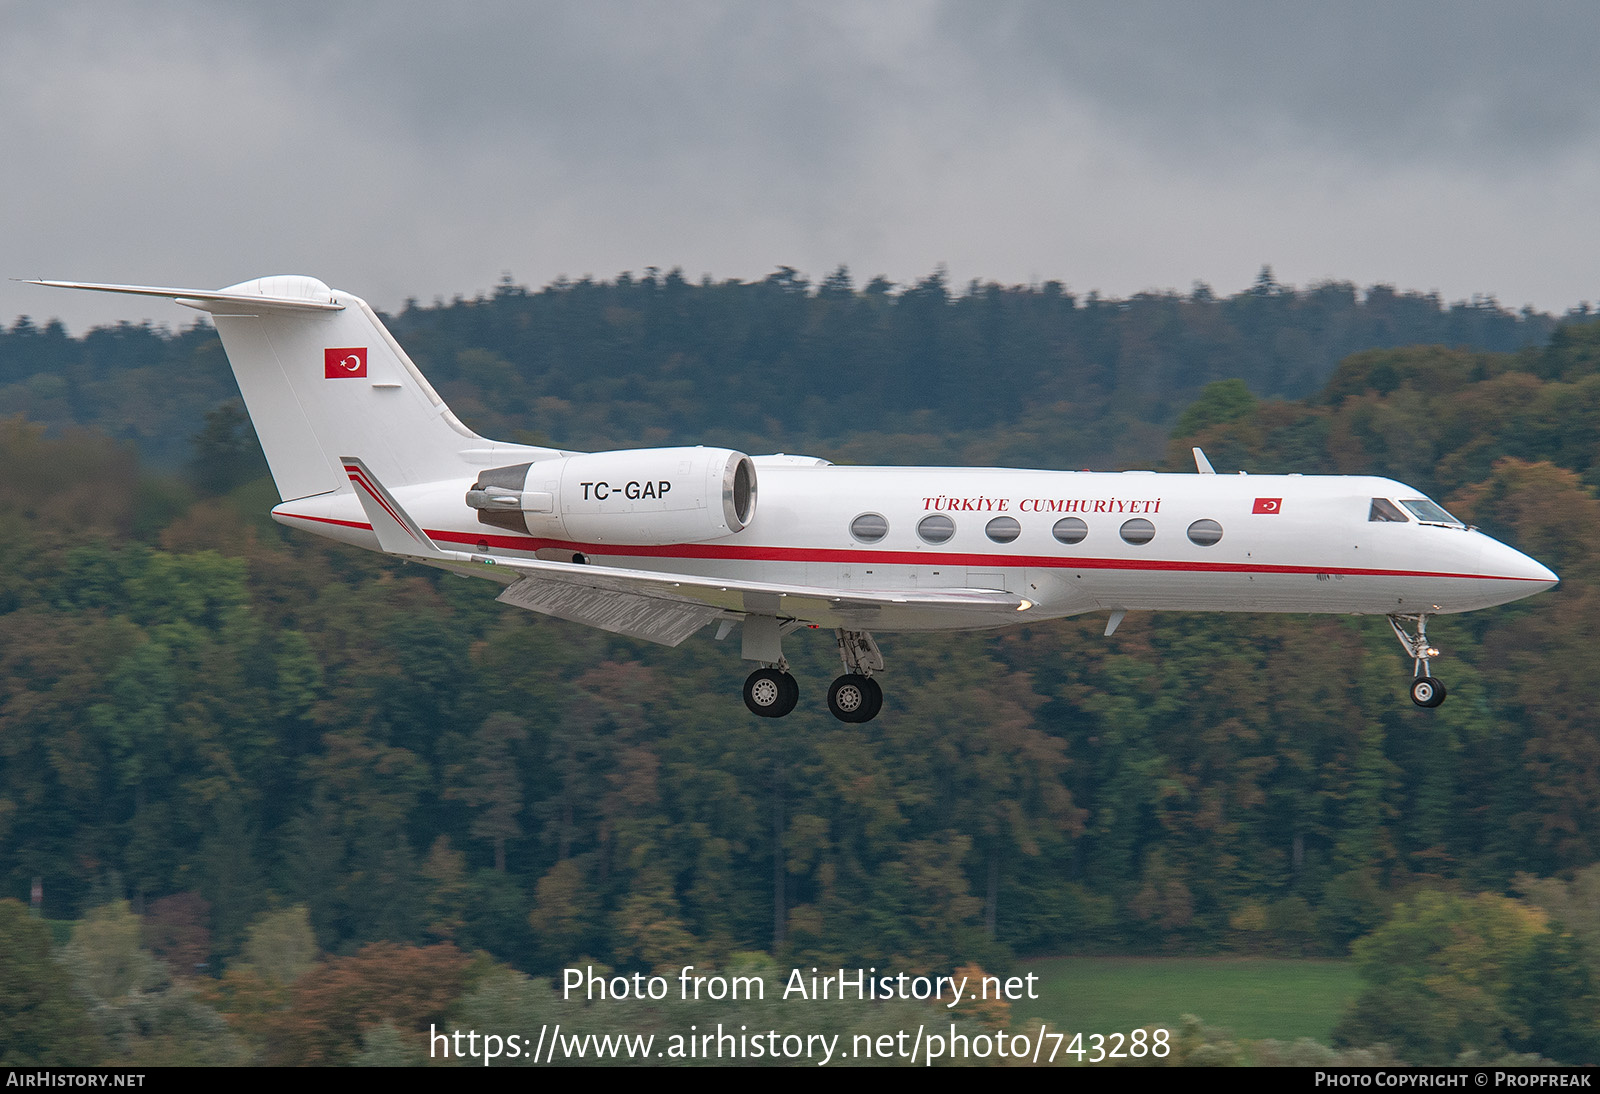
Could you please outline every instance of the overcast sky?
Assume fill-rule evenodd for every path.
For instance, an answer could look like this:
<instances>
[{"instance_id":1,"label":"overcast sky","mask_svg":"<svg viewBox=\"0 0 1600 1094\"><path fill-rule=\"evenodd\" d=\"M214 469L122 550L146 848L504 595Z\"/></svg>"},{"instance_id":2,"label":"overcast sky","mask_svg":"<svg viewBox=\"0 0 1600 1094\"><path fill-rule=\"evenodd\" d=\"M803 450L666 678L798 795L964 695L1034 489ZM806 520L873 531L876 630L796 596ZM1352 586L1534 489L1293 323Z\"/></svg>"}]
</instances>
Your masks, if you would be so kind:
<instances>
[{"instance_id":1,"label":"overcast sky","mask_svg":"<svg viewBox=\"0 0 1600 1094\"><path fill-rule=\"evenodd\" d=\"M945 265L953 281L1061 282L1115 296L1206 281L1222 294L1245 288L1266 263L1288 284L1344 279L1557 311L1600 296L1600 4L1389 1L1366 3L756 2L498 3L91 3L0 0L0 275L216 287L271 273L309 273L384 308L489 290L505 271L523 283L678 266L690 277L754 279L787 264L816 279L845 263L861 284L877 273L904 284ZM0 281L0 318L62 316L72 325L146 317L181 326L193 315L163 302L72 294Z\"/></svg>"}]
</instances>

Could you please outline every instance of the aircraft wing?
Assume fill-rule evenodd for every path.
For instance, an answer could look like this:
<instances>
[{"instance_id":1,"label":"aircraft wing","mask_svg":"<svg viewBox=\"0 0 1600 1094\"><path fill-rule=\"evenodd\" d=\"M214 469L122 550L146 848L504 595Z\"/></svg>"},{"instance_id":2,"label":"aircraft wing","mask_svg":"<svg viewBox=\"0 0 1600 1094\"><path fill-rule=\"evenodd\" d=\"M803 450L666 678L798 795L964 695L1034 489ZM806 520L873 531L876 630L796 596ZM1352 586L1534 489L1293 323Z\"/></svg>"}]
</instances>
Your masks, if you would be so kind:
<instances>
[{"instance_id":1,"label":"aircraft wing","mask_svg":"<svg viewBox=\"0 0 1600 1094\"><path fill-rule=\"evenodd\" d=\"M857 629L866 629L887 609L921 608L993 616L997 625L1032 605L1019 595L996 590L958 589L903 591L840 590L749 581L710 580L690 575L540 561L497 559L495 565L508 566L521 576L497 597L502 602L634 637L675 646L716 618L756 613L832 626L848 624Z\"/></svg>"},{"instance_id":2,"label":"aircraft wing","mask_svg":"<svg viewBox=\"0 0 1600 1094\"><path fill-rule=\"evenodd\" d=\"M832 626L846 624L865 629L887 608L920 608L994 615L998 625L1031 605L1022 597L1001 591L954 589L931 591L847 591L759 582L713 581L690 575L540 561L496 559L496 565L511 568L521 576L497 598L502 602L613 632L675 646L716 618L756 613Z\"/></svg>"},{"instance_id":3,"label":"aircraft wing","mask_svg":"<svg viewBox=\"0 0 1600 1094\"><path fill-rule=\"evenodd\" d=\"M1009 622L1033 603L1008 591L980 589L892 590L846 590L499 556L440 549L357 457L340 458L384 552L510 583L497 599L504 603L627 636L675 646L715 619L757 614L866 630L885 613L914 609L992 618L994 626Z\"/></svg>"}]
</instances>

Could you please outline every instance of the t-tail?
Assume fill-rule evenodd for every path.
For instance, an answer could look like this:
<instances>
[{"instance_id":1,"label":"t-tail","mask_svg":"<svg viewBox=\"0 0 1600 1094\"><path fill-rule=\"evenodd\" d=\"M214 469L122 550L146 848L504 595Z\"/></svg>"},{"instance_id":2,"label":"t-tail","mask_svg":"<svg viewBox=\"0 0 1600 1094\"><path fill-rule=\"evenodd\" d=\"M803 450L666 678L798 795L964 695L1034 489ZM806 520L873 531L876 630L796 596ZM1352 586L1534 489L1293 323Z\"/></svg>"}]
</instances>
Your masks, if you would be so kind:
<instances>
[{"instance_id":1,"label":"t-tail","mask_svg":"<svg viewBox=\"0 0 1600 1094\"><path fill-rule=\"evenodd\" d=\"M357 452L386 483L396 487L473 476L485 466L557 456L558 452L486 440L459 421L363 299L304 276L273 276L214 291L37 280L42 285L165 297L211 314L283 501L350 488L341 456Z\"/></svg>"}]
</instances>

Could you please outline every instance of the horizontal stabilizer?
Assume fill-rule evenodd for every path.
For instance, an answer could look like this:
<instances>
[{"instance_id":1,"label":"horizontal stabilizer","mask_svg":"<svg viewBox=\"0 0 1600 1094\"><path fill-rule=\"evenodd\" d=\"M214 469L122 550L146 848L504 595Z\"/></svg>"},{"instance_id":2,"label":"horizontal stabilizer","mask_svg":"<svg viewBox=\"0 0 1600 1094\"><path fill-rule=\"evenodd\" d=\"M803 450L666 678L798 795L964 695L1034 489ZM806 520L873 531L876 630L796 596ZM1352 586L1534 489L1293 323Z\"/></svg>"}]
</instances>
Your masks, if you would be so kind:
<instances>
[{"instance_id":1,"label":"horizontal stabilizer","mask_svg":"<svg viewBox=\"0 0 1600 1094\"><path fill-rule=\"evenodd\" d=\"M271 309L325 311L341 311L345 306L329 294L325 296L299 297L147 286L29 279L15 279L28 283L44 286L167 298L206 311L219 310L214 305L233 305L246 306L250 309Z\"/></svg>"}]
</instances>

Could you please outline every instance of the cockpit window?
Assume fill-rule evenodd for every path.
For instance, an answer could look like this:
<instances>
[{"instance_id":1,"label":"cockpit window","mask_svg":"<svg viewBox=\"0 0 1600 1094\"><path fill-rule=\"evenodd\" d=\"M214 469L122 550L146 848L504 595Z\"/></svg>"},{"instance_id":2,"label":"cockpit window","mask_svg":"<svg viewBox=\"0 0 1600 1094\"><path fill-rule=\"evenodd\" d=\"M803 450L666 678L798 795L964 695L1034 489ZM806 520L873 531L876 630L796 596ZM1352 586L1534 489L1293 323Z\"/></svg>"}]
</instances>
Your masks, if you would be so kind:
<instances>
[{"instance_id":1,"label":"cockpit window","mask_svg":"<svg viewBox=\"0 0 1600 1094\"><path fill-rule=\"evenodd\" d=\"M1373 498L1369 511L1369 522L1408 522L1407 516L1391 501L1381 498Z\"/></svg>"},{"instance_id":2,"label":"cockpit window","mask_svg":"<svg viewBox=\"0 0 1600 1094\"><path fill-rule=\"evenodd\" d=\"M1459 521L1434 502L1425 498L1403 499L1399 503L1412 513L1420 523L1424 523L1463 526L1463 522Z\"/></svg>"}]
</instances>

